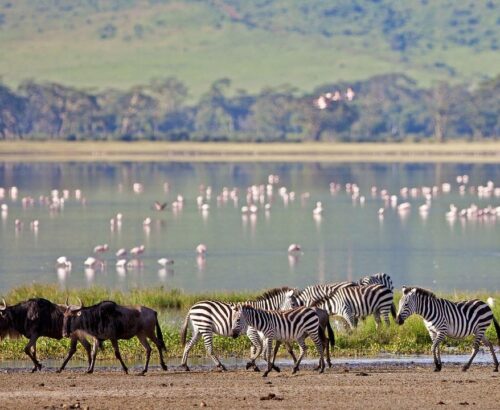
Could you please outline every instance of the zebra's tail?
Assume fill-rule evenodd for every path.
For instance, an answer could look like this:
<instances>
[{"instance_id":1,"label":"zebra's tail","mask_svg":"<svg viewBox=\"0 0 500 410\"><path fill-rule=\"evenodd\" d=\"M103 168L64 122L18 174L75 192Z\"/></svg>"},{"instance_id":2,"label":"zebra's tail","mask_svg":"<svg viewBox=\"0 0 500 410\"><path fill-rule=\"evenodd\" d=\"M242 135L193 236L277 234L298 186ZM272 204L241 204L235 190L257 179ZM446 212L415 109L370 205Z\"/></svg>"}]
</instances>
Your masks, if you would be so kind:
<instances>
[{"instance_id":1,"label":"zebra's tail","mask_svg":"<svg viewBox=\"0 0 500 410\"><path fill-rule=\"evenodd\" d=\"M333 349L335 345L335 338L333 330L330 324L330 321L328 320L326 325L329 339L332 350Z\"/></svg>"},{"instance_id":2,"label":"zebra's tail","mask_svg":"<svg viewBox=\"0 0 500 410\"><path fill-rule=\"evenodd\" d=\"M181 343L182 347L184 347L186 343L187 330L188 328L190 313L188 312L182 326L180 336Z\"/></svg>"},{"instance_id":3,"label":"zebra's tail","mask_svg":"<svg viewBox=\"0 0 500 410\"><path fill-rule=\"evenodd\" d=\"M393 302L391 305L391 314L394 320L396 318L396 314L397 314L395 305Z\"/></svg>"},{"instance_id":4,"label":"zebra's tail","mask_svg":"<svg viewBox=\"0 0 500 410\"><path fill-rule=\"evenodd\" d=\"M500 345L500 326L498 322L494 316L493 319L494 326L496 330L498 341L499 347Z\"/></svg>"},{"instance_id":5,"label":"zebra's tail","mask_svg":"<svg viewBox=\"0 0 500 410\"><path fill-rule=\"evenodd\" d=\"M156 321L155 325L156 329L156 336L159 342L160 348L164 350L165 351L167 351L166 345L165 345L162 333L161 328L158 321L158 319L156 316Z\"/></svg>"}]
</instances>

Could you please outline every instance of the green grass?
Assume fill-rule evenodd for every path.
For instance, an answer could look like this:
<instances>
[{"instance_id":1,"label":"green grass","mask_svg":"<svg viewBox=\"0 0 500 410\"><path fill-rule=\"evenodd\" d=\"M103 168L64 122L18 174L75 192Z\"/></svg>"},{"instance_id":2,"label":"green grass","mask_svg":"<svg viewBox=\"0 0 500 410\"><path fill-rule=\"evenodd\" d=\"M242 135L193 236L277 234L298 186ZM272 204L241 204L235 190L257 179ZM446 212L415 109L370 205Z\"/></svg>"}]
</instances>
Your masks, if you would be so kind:
<instances>
[{"instance_id":1,"label":"green grass","mask_svg":"<svg viewBox=\"0 0 500 410\"><path fill-rule=\"evenodd\" d=\"M437 80L466 81L473 82L498 74L500 54L489 46L498 33L498 25L486 2L480 1L451 4L442 0L423 5L418 2L402 2L386 0L383 4L364 2L362 18L355 10L354 3L346 1L311 5L308 1L276 1L263 7L252 2L140 1L114 1L115 8L100 1L98 10L90 1L39 2L35 0L1 0L0 7L5 22L0 27L0 75L7 84L15 85L28 78L40 81L51 81L79 87L123 88L146 83L153 77L175 76L188 84L193 102L207 90L210 83L223 76L233 79L234 88L256 93L264 87L288 83L303 91L309 91L321 84L342 80L354 81L389 72L405 72L426 86ZM397 34L419 36L419 43L400 52L390 48L390 37ZM384 32L383 26L391 9L402 17L402 27ZM231 3L240 15L248 17L255 25L228 16L222 3ZM112 24L117 30L111 38L101 39L102 28ZM345 11L345 15L327 15L334 6ZM454 39L477 40L477 45L458 44ZM435 63L444 64L457 72L454 76ZM465 9L471 16L455 17ZM469 22L473 18L479 19L479 23Z\"/></svg>"},{"instance_id":2,"label":"green grass","mask_svg":"<svg viewBox=\"0 0 500 410\"><path fill-rule=\"evenodd\" d=\"M53 301L63 303L69 294L71 303L76 303L77 295L87 305L92 304L104 299L111 299L123 304L139 304L148 306L159 311L164 339L168 349L167 357L179 358L182 354L183 348L180 343L180 322L191 305L197 301L207 299L213 299L236 302L253 298L258 294L254 292L214 292L203 294L186 294L179 291L159 288L133 290L129 292L113 291L98 287L87 289L73 289L68 292L61 290L56 285L27 285L12 290L4 296L10 305L35 296L48 298ZM403 326L398 326L392 321L388 328L384 326L377 330L373 318L369 318L351 333L340 330L335 331L336 345L333 355L337 357L376 355L382 353L409 354L429 354L431 345L429 336L420 317L413 316L407 320ZM216 352L222 356L246 357L251 346L246 336L235 339L215 336L214 344ZM65 339L58 341L41 337L38 342L37 351L40 358L63 359L69 347L69 341ZM23 349L27 342L25 338L11 340L7 339L0 341L0 360L13 360L26 359ZM128 341L120 341L120 348L123 356L128 360L144 360L144 350L135 337ZM442 346L443 353L468 353L471 349L471 337L461 340L447 339ZM484 300L490 296L500 301L500 293L470 292L439 295L454 300L478 298ZM104 351L98 354L99 360L114 360L114 355L110 344L106 341ZM199 342L192 350L191 356L205 356L203 343ZM492 325L487 332L487 336L494 344L498 344L498 338ZM494 309L494 316L500 321L500 306L498 302ZM85 351L79 346L76 358L85 359ZM309 342L310 354L314 355L314 346ZM400 294L396 294L395 301L399 300ZM283 349L280 354L287 355Z\"/></svg>"}]
</instances>

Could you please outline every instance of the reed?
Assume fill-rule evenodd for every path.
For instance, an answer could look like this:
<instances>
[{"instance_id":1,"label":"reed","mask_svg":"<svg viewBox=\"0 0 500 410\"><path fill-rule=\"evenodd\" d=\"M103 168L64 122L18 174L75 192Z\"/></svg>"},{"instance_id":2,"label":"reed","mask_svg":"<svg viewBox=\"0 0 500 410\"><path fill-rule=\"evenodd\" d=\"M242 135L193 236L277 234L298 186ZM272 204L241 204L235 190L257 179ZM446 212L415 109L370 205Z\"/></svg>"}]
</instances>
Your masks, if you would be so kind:
<instances>
[{"instance_id":1,"label":"reed","mask_svg":"<svg viewBox=\"0 0 500 410\"><path fill-rule=\"evenodd\" d=\"M68 295L71 303L77 303L78 296L87 306L106 299L114 300L121 304L139 304L148 306L159 311L159 317L165 342L168 350L167 357L178 358L182 355L183 347L180 342L179 331L182 319L191 305L200 300L213 299L236 302L251 299L261 292L209 292L201 294L188 294L176 289L153 288L137 289L125 292L98 287L83 289L62 290L55 285L27 285L13 289L3 296L10 305L32 297L43 297L58 303L63 303ZM429 354L431 346L430 339L420 317L413 316L407 320L403 326L396 325L392 320L389 327L376 328L374 319L370 317L359 325L353 332L347 332L340 327L336 332L336 346L333 353L336 357L376 355L382 353L413 354ZM233 356L244 357L248 355L250 344L246 336L235 339L215 336L214 343L215 351L222 357ZM62 361L69 347L69 340L65 339L59 341L40 337L37 346L37 353L42 360L49 358ZM0 360L10 360L27 359L23 350L27 340L21 339L5 339L0 342ZM497 302L493 310L496 318L500 321L500 292L489 293L483 292L456 292L439 295L454 300L460 300L476 298L484 300L492 296ZM119 342L123 357L130 361L143 361L144 351L138 340L134 339ZM472 337L461 340L446 339L442 347L444 353L470 353ZM98 354L98 360L114 360L114 354L109 342L105 342L104 350ZM204 344L200 341L193 349L190 356L205 356ZM487 337L495 344L499 343L494 329L491 325L487 332ZM76 357L85 361L85 351L79 346ZM315 355L315 349L310 343L309 355ZM396 304L401 296L398 292L395 297ZM153 359L157 360L157 354L154 350ZM286 355L285 351L281 350L280 355Z\"/></svg>"}]
</instances>

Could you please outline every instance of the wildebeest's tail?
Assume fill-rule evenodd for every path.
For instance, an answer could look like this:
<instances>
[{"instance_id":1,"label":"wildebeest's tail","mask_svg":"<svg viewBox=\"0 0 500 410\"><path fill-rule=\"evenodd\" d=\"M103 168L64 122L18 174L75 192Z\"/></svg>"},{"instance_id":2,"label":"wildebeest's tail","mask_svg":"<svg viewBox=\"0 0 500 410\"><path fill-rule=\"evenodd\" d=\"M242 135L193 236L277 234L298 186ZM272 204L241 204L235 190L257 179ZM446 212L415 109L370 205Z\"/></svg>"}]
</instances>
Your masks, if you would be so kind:
<instances>
[{"instance_id":1,"label":"wildebeest's tail","mask_svg":"<svg viewBox=\"0 0 500 410\"><path fill-rule=\"evenodd\" d=\"M391 314L394 320L396 318L396 314L397 314L396 310L395 305L393 302L391 305Z\"/></svg>"},{"instance_id":2,"label":"wildebeest's tail","mask_svg":"<svg viewBox=\"0 0 500 410\"><path fill-rule=\"evenodd\" d=\"M328 320L326 325L328 334L328 339L329 337L330 344L332 348L333 349L335 345L335 338L333 330L330 324L330 321Z\"/></svg>"},{"instance_id":3,"label":"wildebeest's tail","mask_svg":"<svg viewBox=\"0 0 500 410\"><path fill-rule=\"evenodd\" d=\"M188 312L182 326L180 336L181 343L182 347L184 347L186 343L187 330L188 328L190 313Z\"/></svg>"},{"instance_id":4,"label":"wildebeest's tail","mask_svg":"<svg viewBox=\"0 0 500 410\"><path fill-rule=\"evenodd\" d=\"M167 351L166 345L165 345L162 333L161 328L158 321L157 314L156 317L156 321L155 325L156 329L156 335L159 342L160 346L163 350Z\"/></svg>"},{"instance_id":5,"label":"wildebeest's tail","mask_svg":"<svg viewBox=\"0 0 500 410\"><path fill-rule=\"evenodd\" d=\"M500 326L498 322L494 316L493 319L494 326L496 330L498 341L499 347L500 345Z\"/></svg>"}]
</instances>

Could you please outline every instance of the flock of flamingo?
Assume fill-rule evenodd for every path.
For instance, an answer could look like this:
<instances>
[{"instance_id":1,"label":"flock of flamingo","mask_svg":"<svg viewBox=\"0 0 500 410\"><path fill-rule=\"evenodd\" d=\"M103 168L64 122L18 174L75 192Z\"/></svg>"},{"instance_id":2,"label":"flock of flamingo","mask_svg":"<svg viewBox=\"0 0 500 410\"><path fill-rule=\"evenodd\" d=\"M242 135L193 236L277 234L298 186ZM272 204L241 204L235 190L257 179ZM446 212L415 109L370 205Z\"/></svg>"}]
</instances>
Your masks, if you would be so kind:
<instances>
[{"instance_id":1,"label":"flock of flamingo","mask_svg":"<svg viewBox=\"0 0 500 410\"><path fill-rule=\"evenodd\" d=\"M285 207L299 197L304 207L312 196L308 191L298 195L287 187L280 185L279 175L270 174L266 184L252 185L244 189L223 187L215 196L211 186L199 185L199 194L195 200L196 206L204 218L208 217L214 196L217 207L232 201L237 209L239 208L243 218L255 218L258 213L262 211L268 215L279 199ZM399 215L407 215L412 209L410 199L423 201L418 207L419 216L425 218L431 210L433 200L437 195L449 193L453 189L452 184L447 182L440 185L415 187L403 187L397 192L391 192L387 189L374 186L369 189L368 195L363 195L359 186L355 183L342 184L332 181L329 186L330 194L334 196L341 192L350 196L354 204L364 205L368 196L372 200L381 201L382 205L378 210L378 217L382 220L389 210L396 210ZM49 195L42 195L37 199L30 196L21 196L17 187L13 186L8 188L0 188L0 214L3 221L8 221L9 205L19 201L24 209L36 207L45 207L51 212L63 211L66 201L73 199L85 205L87 201L81 189L69 190L52 189ZM446 219L452 222L459 217L464 220L481 219L494 220L500 216L500 206L479 206L474 203L467 207L460 209L452 203L445 215ZM480 186L469 185L469 175L460 175L455 178L459 195L476 195L478 199L500 198L500 187L496 187L492 180ZM141 255L147 250L142 244L129 249L121 248L115 252L115 264L117 273L125 273L127 269L142 267ZM111 250L107 243L94 246L92 254L85 259L84 268L90 272L104 268L105 262L102 256ZM182 211L186 203L183 195L178 194L171 203L156 201L151 205L147 204L154 212L172 212L178 214ZM61 256L56 259L55 263L59 276L63 276L65 272L71 271L73 264L66 256ZM28 222L15 218L14 225L16 231L22 230L27 224L33 232L41 229L39 221L35 219ZM207 253L207 246L201 242L194 250L199 264L203 264ZM110 227L112 231L121 228L124 218L123 213L118 213L110 219ZM315 205L311 210L313 218L320 222L324 210L323 203L315 200ZM175 263L173 259L161 256L156 262L164 269ZM131 188L133 193L140 195L144 192L144 184L135 181ZM293 255L303 251L299 243L292 243L288 248L288 254ZM154 221L150 216L141 223L146 230ZM170 192L170 184L166 181L163 186L166 195ZM128 187L120 186L122 190Z\"/></svg>"}]
</instances>

